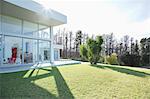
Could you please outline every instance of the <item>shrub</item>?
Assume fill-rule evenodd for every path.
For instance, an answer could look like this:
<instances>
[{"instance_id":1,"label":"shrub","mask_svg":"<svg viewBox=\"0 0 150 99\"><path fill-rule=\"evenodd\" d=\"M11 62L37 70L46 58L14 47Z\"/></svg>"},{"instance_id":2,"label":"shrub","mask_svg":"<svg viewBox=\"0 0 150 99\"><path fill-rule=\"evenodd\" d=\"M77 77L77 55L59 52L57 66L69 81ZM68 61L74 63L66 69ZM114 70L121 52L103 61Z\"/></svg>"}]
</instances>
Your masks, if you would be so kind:
<instances>
[{"instance_id":1,"label":"shrub","mask_svg":"<svg viewBox=\"0 0 150 99\"><path fill-rule=\"evenodd\" d=\"M98 62L103 63L105 62L105 57L103 57L101 56Z\"/></svg>"},{"instance_id":2,"label":"shrub","mask_svg":"<svg viewBox=\"0 0 150 99\"><path fill-rule=\"evenodd\" d=\"M119 64L118 60L117 55L116 53L112 53L111 56L106 56L105 61L106 64L117 65Z\"/></svg>"},{"instance_id":3,"label":"shrub","mask_svg":"<svg viewBox=\"0 0 150 99\"><path fill-rule=\"evenodd\" d=\"M105 56L104 61L105 64L109 64L109 61L108 63L110 56L109 55L107 56Z\"/></svg>"}]
</instances>

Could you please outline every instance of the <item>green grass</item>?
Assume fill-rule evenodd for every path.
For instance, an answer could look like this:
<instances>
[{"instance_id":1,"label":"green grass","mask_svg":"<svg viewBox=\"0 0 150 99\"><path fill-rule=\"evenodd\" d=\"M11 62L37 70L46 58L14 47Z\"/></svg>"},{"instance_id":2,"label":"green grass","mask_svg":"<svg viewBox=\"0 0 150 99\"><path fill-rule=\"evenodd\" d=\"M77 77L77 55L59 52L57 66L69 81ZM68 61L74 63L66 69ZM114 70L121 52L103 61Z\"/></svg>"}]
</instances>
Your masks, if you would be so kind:
<instances>
[{"instance_id":1,"label":"green grass","mask_svg":"<svg viewBox=\"0 0 150 99\"><path fill-rule=\"evenodd\" d=\"M41 69L32 70L19 72L16 73L0 74L0 81L1 89L0 98L3 99L37 99L51 99L55 98L66 99L71 99L75 98L82 99L94 99L92 98L101 99L150 99L150 70L146 69L128 67L99 65L95 65L91 66L87 64L79 64L77 65L70 65L59 67L52 67Z\"/></svg>"}]
</instances>

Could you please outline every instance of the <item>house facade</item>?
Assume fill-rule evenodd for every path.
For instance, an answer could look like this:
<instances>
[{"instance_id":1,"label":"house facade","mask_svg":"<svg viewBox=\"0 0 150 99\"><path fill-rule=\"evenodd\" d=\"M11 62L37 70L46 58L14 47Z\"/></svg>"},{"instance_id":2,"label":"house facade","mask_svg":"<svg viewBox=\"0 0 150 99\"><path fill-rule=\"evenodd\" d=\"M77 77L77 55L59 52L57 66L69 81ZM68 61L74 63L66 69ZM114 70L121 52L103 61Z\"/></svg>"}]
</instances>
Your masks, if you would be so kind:
<instances>
[{"instance_id":1,"label":"house facade","mask_svg":"<svg viewBox=\"0 0 150 99\"><path fill-rule=\"evenodd\" d=\"M57 48L57 44L54 44L53 35L53 27L58 25L65 24L67 21L67 17L64 15L53 10L47 10L39 4L33 1L29 0L0 0L0 66L9 66L18 65L33 64L49 62L50 63L54 61L54 60L56 56L58 60L59 58L59 54L54 55L56 54L55 49L60 49L61 46Z\"/></svg>"}]
</instances>

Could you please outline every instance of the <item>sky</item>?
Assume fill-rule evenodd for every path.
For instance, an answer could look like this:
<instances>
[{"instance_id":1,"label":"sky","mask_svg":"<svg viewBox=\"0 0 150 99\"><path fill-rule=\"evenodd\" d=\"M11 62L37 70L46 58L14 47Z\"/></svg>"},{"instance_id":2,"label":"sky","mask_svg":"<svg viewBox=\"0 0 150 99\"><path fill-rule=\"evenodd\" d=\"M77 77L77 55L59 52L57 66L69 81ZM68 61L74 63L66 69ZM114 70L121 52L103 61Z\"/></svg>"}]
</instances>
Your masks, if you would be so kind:
<instances>
[{"instance_id":1,"label":"sky","mask_svg":"<svg viewBox=\"0 0 150 99\"><path fill-rule=\"evenodd\" d=\"M140 39L144 37L150 37L150 0L33 0L41 4L47 9L51 8L67 16L67 24L59 26L54 29L54 32L57 32L60 27L61 31L65 27L67 31L71 31L74 33L79 30L82 30L83 33L87 33L90 35L95 34L99 35L112 33L113 32L116 38L119 39L125 35L128 35L135 38L136 39Z\"/></svg>"}]
</instances>

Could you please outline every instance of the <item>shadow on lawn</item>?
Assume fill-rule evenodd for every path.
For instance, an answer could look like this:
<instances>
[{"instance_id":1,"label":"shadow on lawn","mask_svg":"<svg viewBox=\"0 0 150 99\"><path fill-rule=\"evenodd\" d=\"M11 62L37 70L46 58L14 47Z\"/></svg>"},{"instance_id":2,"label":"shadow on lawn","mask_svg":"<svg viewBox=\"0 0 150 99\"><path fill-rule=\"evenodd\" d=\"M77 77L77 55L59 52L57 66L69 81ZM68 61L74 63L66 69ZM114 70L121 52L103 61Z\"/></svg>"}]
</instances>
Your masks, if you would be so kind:
<instances>
[{"instance_id":1,"label":"shadow on lawn","mask_svg":"<svg viewBox=\"0 0 150 99\"><path fill-rule=\"evenodd\" d=\"M148 73L143 72L131 69L122 67L114 66L109 66L95 65L91 65L91 66L103 69L108 68L110 69L118 72L127 74L136 76L141 77L150 76L150 74Z\"/></svg>"},{"instance_id":2,"label":"shadow on lawn","mask_svg":"<svg viewBox=\"0 0 150 99\"><path fill-rule=\"evenodd\" d=\"M57 87L57 90L59 94L59 97L62 99L74 99L74 97L69 88L65 80L59 71L57 67L52 67L53 75L55 79Z\"/></svg>"},{"instance_id":3,"label":"shadow on lawn","mask_svg":"<svg viewBox=\"0 0 150 99\"><path fill-rule=\"evenodd\" d=\"M7 98L20 98L41 99L56 99L60 98L67 99L74 99L74 97L69 88L66 82L61 74L57 68L58 67L52 67L52 69L46 69L32 70L27 78L23 78L23 76L29 71L17 72L18 73L1 74L2 78L2 84L1 82L2 87L1 94L0 98L4 99ZM45 89L35 84L34 81L44 78L49 77L53 75L56 83L57 89L59 95L57 98L56 95L51 93ZM49 72L47 72L39 75L38 74L40 70L44 70Z\"/></svg>"}]
</instances>

